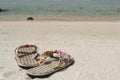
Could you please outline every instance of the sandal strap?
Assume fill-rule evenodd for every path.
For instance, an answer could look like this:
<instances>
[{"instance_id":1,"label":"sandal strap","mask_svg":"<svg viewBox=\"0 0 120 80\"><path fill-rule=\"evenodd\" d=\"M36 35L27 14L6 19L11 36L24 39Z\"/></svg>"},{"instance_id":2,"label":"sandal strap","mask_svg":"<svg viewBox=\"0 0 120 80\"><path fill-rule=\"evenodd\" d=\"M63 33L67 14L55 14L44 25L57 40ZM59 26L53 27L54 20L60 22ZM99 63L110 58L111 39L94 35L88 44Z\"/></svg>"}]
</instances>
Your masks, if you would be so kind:
<instances>
[{"instance_id":1,"label":"sandal strap","mask_svg":"<svg viewBox=\"0 0 120 80\"><path fill-rule=\"evenodd\" d=\"M41 61L40 65L41 64L45 64L43 63L55 60L59 61L58 66L58 67L62 67L59 65L65 63L63 58L64 56L65 54L66 56L65 52L60 51L56 50L54 51L47 51L43 53L41 57L44 57L44 61ZM54 54L60 55L58 56L60 57L55 57ZM48 56L49 58L47 61Z\"/></svg>"}]
</instances>

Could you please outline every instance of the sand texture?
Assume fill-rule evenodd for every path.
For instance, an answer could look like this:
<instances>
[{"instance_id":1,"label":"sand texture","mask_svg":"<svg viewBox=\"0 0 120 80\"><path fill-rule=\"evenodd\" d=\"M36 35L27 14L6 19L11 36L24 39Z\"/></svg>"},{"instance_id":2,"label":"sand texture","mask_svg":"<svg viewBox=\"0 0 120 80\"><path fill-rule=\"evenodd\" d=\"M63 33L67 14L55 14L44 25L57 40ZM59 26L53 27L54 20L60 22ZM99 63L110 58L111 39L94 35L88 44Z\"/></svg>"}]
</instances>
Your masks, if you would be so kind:
<instances>
[{"instance_id":1,"label":"sand texture","mask_svg":"<svg viewBox=\"0 0 120 80\"><path fill-rule=\"evenodd\" d=\"M0 80L120 80L120 28L120 22L92 22L68 21L43 21L39 22L37 21L33 22L27 21L19 21L9 22L1 21L0 24ZM66 52L71 55L72 55L75 60L75 64L64 70L56 73L47 78L42 78L44 79L38 78L32 79L26 75L26 70L19 68L14 58L14 49L20 45L24 45L22 44L34 44L38 46L39 48L39 52L40 54L45 51L48 50L53 50L57 49Z\"/></svg>"}]
</instances>

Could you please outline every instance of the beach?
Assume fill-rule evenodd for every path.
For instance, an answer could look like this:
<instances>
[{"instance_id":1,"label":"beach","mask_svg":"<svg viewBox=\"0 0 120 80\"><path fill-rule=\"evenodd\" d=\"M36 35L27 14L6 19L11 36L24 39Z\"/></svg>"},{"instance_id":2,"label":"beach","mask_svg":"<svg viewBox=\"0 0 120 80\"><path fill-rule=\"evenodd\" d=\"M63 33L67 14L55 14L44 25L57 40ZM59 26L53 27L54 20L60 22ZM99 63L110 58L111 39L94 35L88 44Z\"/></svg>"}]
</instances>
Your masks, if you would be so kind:
<instances>
[{"instance_id":1,"label":"beach","mask_svg":"<svg viewBox=\"0 0 120 80\"><path fill-rule=\"evenodd\" d=\"M120 22L100 22L74 21L0 21L0 73L0 80L119 80L120 78L120 48ZM47 78L38 78L32 79L26 75L26 70L19 68L14 58L14 53L15 48L24 44L33 44L39 47L39 52L41 55L44 51L49 50L60 50L65 52L71 55L75 60L75 64L66 69L62 71L56 73Z\"/></svg>"}]
</instances>

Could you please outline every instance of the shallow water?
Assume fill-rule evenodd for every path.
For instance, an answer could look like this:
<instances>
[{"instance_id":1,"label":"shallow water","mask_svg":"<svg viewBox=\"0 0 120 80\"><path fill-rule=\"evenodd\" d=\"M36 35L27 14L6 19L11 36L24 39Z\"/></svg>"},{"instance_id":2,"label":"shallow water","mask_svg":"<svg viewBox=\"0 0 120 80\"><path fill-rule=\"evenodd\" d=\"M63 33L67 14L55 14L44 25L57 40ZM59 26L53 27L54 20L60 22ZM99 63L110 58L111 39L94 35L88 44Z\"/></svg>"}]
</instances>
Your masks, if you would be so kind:
<instances>
[{"instance_id":1,"label":"shallow water","mask_svg":"<svg viewBox=\"0 0 120 80\"><path fill-rule=\"evenodd\" d=\"M82 17L120 17L120 1L118 0L86 0L0 0L0 8L2 9L6 9L9 11L0 12L0 20L15 19L25 19L30 16L31 16L37 19L43 19L48 18L46 19L53 18L58 19L58 18L62 19L64 18L73 19L78 19Z\"/></svg>"}]
</instances>

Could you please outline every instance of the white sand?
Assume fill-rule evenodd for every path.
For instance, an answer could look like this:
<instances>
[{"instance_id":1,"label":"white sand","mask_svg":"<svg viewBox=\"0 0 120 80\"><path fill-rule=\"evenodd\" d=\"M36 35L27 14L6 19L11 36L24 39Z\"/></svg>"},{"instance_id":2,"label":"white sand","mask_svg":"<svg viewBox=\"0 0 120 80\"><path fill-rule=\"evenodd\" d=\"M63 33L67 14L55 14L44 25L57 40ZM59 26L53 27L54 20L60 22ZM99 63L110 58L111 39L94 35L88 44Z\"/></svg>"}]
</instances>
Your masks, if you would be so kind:
<instances>
[{"instance_id":1,"label":"white sand","mask_svg":"<svg viewBox=\"0 0 120 80\"><path fill-rule=\"evenodd\" d=\"M56 49L64 51L70 54L74 57L75 61L75 64L65 70L54 74L48 78L40 79L41 78L36 78L33 80L120 80L120 22L79 22L75 21L67 22L47 21L37 22L29 22L25 21L17 22L6 22L2 21L4 22L0 22L0 71L0 80L32 80L25 74L26 70L24 70L18 67L16 62L14 58L14 49L18 46L23 44L27 44L29 43L37 45L40 49L39 48L40 52L41 53L46 50L52 50Z\"/></svg>"}]
</instances>

